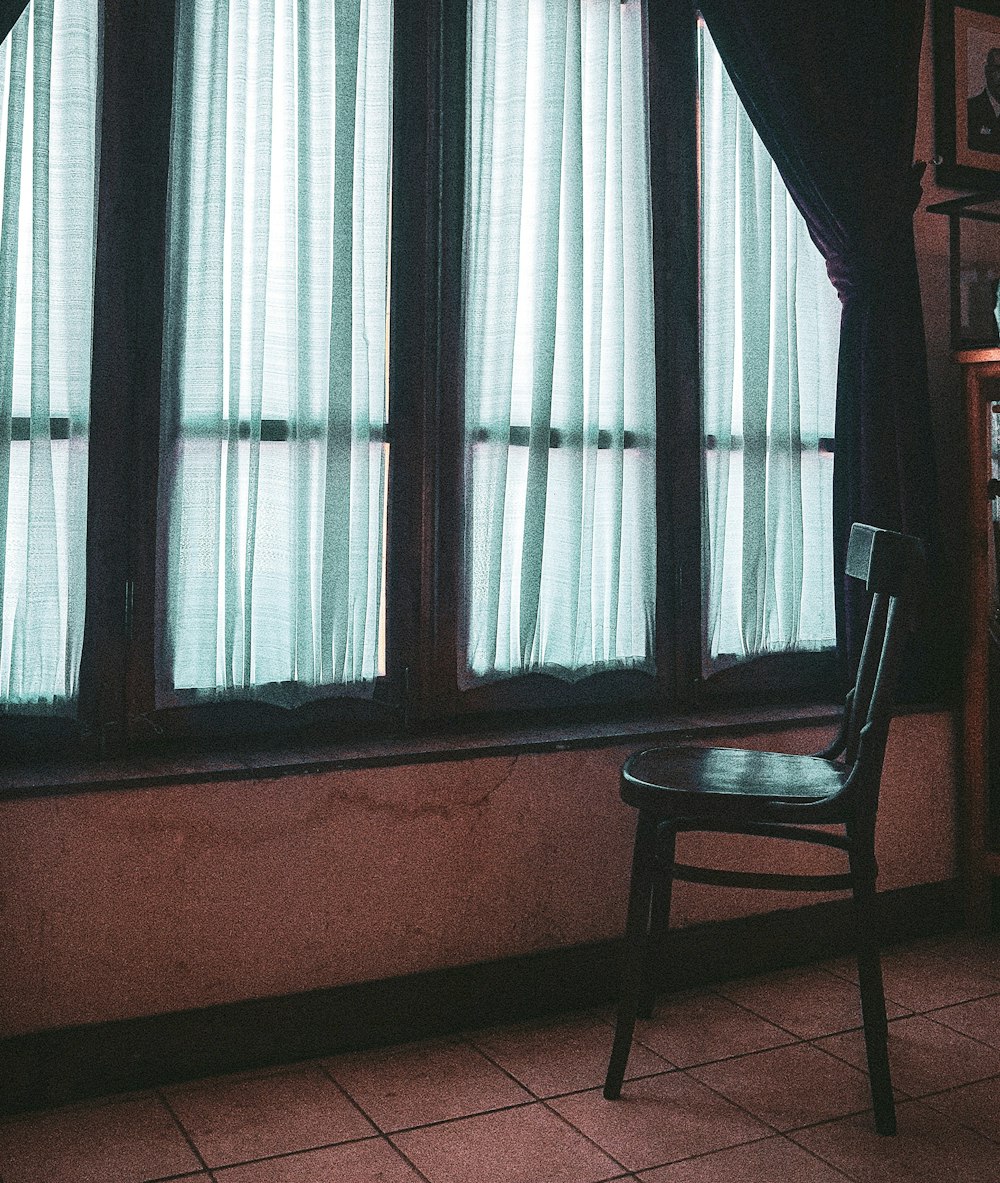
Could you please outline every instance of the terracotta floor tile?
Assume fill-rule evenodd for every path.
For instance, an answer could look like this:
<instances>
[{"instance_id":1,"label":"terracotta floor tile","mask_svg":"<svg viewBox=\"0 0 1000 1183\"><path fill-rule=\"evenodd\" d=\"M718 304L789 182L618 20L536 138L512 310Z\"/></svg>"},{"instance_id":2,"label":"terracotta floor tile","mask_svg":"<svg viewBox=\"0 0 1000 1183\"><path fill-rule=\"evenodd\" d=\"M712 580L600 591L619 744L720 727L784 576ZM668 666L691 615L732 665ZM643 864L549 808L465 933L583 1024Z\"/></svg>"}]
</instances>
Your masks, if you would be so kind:
<instances>
[{"instance_id":1,"label":"terracotta floor tile","mask_svg":"<svg viewBox=\"0 0 1000 1183\"><path fill-rule=\"evenodd\" d=\"M784 1131L869 1108L871 1104L867 1075L808 1045L798 1044L691 1069L690 1074L777 1129Z\"/></svg>"},{"instance_id":2,"label":"terracotta floor tile","mask_svg":"<svg viewBox=\"0 0 1000 1183\"><path fill-rule=\"evenodd\" d=\"M891 1073L894 1086L911 1096L920 1096L1000 1074L1000 1051L986 1046L925 1017L917 1016L889 1023L889 1052ZM816 1041L815 1046L838 1056L859 1069L866 1070L866 1056L863 1035L859 1030Z\"/></svg>"},{"instance_id":3,"label":"terracotta floor tile","mask_svg":"<svg viewBox=\"0 0 1000 1183\"><path fill-rule=\"evenodd\" d=\"M792 1138L859 1183L1000 1183L1000 1159L996 1145L971 1130L965 1129L921 1103L913 1101L897 1105L899 1132L895 1137L884 1137L874 1132L869 1115L858 1115L796 1132Z\"/></svg>"},{"instance_id":4,"label":"terracotta floor tile","mask_svg":"<svg viewBox=\"0 0 1000 1183\"><path fill-rule=\"evenodd\" d=\"M0 1179L5 1183L135 1183L172 1174L197 1171L201 1165L169 1113L157 1097L147 1096L80 1106L8 1119L0 1123Z\"/></svg>"},{"instance_id":5,"label":"terracotta floor tile","mask_svg":"<svg viewBox=\"0 0 1000 1183\"><path fill-rule=\"evenodd\" d=\"M994 1078L949 1090L923 1099L924 1104L947 1115L955 1121L972 1128L994 1141L1000 1141L1000 1078Z\"/></svg>"},{"instance_id":6,"label":"terracotta floor tile","mask_svg":"<svg viewBox=\"0 0 1000 1183\"><path fill-rule=\"evenodd\" d=\"M640 1021L636 1029L636 1037L643 1043L682 1068L727 1057L765 1049L795 1041L794 1037L725 998L713 993L699 992L669 998L656 1007L652 1021Z\"/></svg>"},{"instance_id":7,"label":"terracotta floor tile","mask_svg":"<svg viewBox=\"0 0 1000 1183\"><path fill-rule=\"evenodd\" d=\"M1000 934L994 933L975 934L967 932L960 932L943 937L933 938L920 944L933 953L964 965L973 971L1000 979Z\"/></svg>"},{"instance_id":8,"label":"terracotta floor tile","mask_svg":"<svg viewBox=\"0 0 1000 1183\"><path fill-rule=\"evenodd\" d=\"M746 1113L679 1071L637 1081L627 1082L618 1101L609 1102L596 1090L550 1101L552 1107L627 1168L636 1171L765 1137L771 1132Z\"/></svg>"},{"instance_id":9,"label":"terracotta floor tile","mask_svg":"<svg viewBox=\"0 0 1000 1183\"><path fill-rule=\"evenodd\" d=\"M1000 1049L1000 993L989 997L929 1012L927 1017L973 1038Z\"/></svg>"},{"instance_id":10,"label":"terracotta floor tile","mask_svg":"<svg viewBox=\"0 0 1000 1183\"><path fill-rule=\"evenodd\" d=\"M531 1095L476 1049L466 1044L436 1042L412 1045L338 1057L325 1062L327 1069L381 1129L388 1132L514 1105L531 1099Z\"/></svg>"},{"instance_id":11,"label":"terracotta floor tile","mask_svg":"<svg viewBox=\"0 0 1000 1183\"><path fill-rule=\"evenodd\" d=\"M209 1166L222 1166L368 1136L374 1132L371 1125L332 1082L316 1067L260 1078L247 1079L171 1092L170 1104Z\"/></svg>"},{"instance_id":12,"label":"terracotta floor tile","mask_svg":"<svg viewBox=\"0 0 1000 1183\"><path fill-rule=\"evenodd\" d=\"M396 1134L391 1139L432 1183L594 1183L624 1174L622 1168L538 1102L527 1106L481 1115Z\"/></svg>"},{"instance_id":13,"label":"terracotta floor tile","mask_svg":"<svg viewBox=\"0 0 1000 1183\"><path fill-rule=\"evenodd\" d=\"M780 1137L721 1151L639 1174L640 1183L777 1183L782 1180L792 1183L845 1183L846 1177L792 1142Z\"/></svg>"},{"instance_id":14,"label":"terracotta floor tile","mask_svg":"<svg viewBox=\"0 0 1000 1183\"><path fill-rule=\"evenodd\" d=\"M536 1095L546 1097L602 1085L606 1073L614 1031L608 1023L592 1017L555 1023L523 1025L479 1033L471 1041ZM649 1075L668 1070L675 1066L634 1040L627 1068L627 1078Z\"/></svg>"},{"instance_id":15,"label":"terracotta floor tile","mask_svg":"<svg viewBox=\"0 0 1000 1183\"><path fill-rule=\"evenodd\" d=\"M860 1027L861 1015L858 988L854 982L819 969L807 967L783 971L758 977L725 983L717 988L717 992L770 1021L803 1038L811 1038ZM888 1001L887 1010L891 1017L906 1013L905 1008Z\"/></svg>"},{"instance_id":16,"label":"terracotta floor tile","mask_svg":"<svg viewBox=\"0 0 1000 1183\"><path fill-rule=\"evenodd\" d=\"M214 1172L217 1183L422 1183L418 1174L384 1138L372 1139L309 1151L230 1168Z\"/></svg>"},{"instance_id":17,"label":"terracotta floor tile","mask_svg":"<svg viewBox=\"0 0 1000 1183\"><path fill-rule=\"evenodd\" d=\"M882 955L883 974L886 997L908 1009L919 1012L960 1003L997 992L997 979L981 972L963 962L920 947L913 949L895 949ZM852 981L857 981L856 963L843 959L828 963L826 967Z\"/></svg>"}]
</instances>

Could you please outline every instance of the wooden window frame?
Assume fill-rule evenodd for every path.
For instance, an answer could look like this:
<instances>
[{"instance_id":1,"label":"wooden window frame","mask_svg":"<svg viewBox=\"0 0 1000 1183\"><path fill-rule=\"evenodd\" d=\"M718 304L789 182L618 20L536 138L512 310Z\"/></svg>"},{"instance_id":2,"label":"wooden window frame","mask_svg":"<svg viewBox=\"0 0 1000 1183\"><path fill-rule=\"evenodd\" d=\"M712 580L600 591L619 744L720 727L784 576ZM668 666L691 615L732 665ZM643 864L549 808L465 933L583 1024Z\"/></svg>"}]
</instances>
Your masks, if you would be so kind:
<instances>
[{"instance_id":1,"label":"wooden window frame","mask_svg":"<svg viewBox=\"0 0 1000 1183\"><path fill-rule=\"evenodd\" d=\"M645 43L650 111L675 114L649 123L655 310L657 568L655 676L631 671L603 671L574 684L534 673L463 691L457 689L462 509L462 417L461 254L464 183L466 0L395 3L389 385L391 425L387 551L387 669L369 700L338 695L289 710L244 701L156 710L154 703L156 527L166 212L175 6L105 0L103 88L89 464L86 621L77 720L0 715L0 736L15 759L30 749L65 746L92 753L252 742L269 744L426 729L635 717L753 693L755 697L812 697L833 662L826 655L798 654L764 659L707 680L701 675L702 585L702 467L700 425L697 74L696 13L690 2L646 3ZM281 439L282 423L267 421L268 435Z\"/></svg>"}]
</instances>

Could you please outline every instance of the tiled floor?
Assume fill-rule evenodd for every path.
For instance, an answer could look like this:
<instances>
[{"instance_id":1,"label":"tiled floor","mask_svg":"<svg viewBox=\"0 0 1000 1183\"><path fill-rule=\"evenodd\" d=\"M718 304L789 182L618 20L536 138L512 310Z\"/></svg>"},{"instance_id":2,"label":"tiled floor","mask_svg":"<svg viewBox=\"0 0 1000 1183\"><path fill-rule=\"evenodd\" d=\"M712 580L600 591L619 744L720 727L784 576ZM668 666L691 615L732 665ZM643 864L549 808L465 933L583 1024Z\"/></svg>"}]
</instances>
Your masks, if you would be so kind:
<instances>
[{"instance_id":1,"label":"tiled floor","mask_svg":"<svg viewBox=\"0 0 1000 1183\"><path fill-rule=\"evenodd\" d=\"M599 1092L611 1039L610 1014L575 1015L551 1023L471 1033L465 1038L345 1056L104 1101L0 1122L1 1183L142 1183L165 1179L221 1183L595 1183L614 1179L659 1183L1000 1183L1000 939L957 936L886 952L884 963L891 1018L890 1047L900 1126L898 1138L881 1138L873 1132L852 964L844 961L737 982L668 999L638 1032L621 1101L608 1104Z\"/></svg>"}]
</instances>

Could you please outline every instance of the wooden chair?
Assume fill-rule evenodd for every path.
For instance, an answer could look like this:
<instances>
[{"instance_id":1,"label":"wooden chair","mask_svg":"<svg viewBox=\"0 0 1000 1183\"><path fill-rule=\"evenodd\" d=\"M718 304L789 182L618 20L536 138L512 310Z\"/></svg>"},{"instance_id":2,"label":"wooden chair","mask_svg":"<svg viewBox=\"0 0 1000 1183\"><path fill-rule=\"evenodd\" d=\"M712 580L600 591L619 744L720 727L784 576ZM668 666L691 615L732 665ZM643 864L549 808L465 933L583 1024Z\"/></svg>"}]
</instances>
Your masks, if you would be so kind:
<instances>
[{"instance_id":1,"label":"wooden chair","mask_svg":"<svg viewBox=\"0 0 1000 1183\"><path fill-rule=\"evenodd\" d=\"M874 598L855 684L847 697L840 731L831 746L813 757L687 745L638 751L625 762L621 777L621 798L639 811L626 927L623 980L614 1041L603 1095L610 1100L619 1098L637 1016L651 1017L659 962L655 946L667 936L672 881L782 890L852 890L855 908L857 950L863 1023L876 1128L882 1134L895 1134L896 1122L887 1051L887 1025L875 911L876 864L874 842L877 803L899 659L904 638L906 598L919 583L924 554L918 539L856 523L852 528L846 566L848 576L864 581ZM765 836L834 846L848 853L849 872L837 875L786 875L685 866L675 861L676 835L686 831L711 831ZM845 833L811 829L810 825L842 824Z\"/></svg>"}]
</instances>

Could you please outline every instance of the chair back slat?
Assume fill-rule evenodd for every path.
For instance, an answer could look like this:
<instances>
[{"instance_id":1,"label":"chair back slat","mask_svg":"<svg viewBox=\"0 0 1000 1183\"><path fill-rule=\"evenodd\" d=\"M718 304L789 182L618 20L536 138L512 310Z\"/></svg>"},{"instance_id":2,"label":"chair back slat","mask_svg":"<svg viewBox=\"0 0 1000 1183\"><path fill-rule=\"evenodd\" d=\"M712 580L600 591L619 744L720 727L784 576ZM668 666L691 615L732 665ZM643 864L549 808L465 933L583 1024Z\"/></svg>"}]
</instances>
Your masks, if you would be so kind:
<instances>
[{"instance_id":1,"label":"chair back slat","mask_svg":"<svg viewBox=\"0 0 1000 1183\"><path fill-rule=\"evenodd\" d=\"M863 581L873 597L846 730L845 761L852 765L858 760L862 735L867 729L871 740L865 744L872 763L871 776L864 778L872 794L877 795L897 676L907 628L908 601L919 586L923 569L923 547L919 540L909 536L856 523L852 527L846 565L847 575Z\"/></svg>"},{"instance_id":2,"label":"chair back slat","mask_svg":"<svg viewBox=\"0 0 1000 1183\"><path fill-rule=\"evenodd\" d=\"M853 764L857 757L858 745L861 731L867 720L883 652L890 599L883 593L877 593L873 599L855 682L850 717L847 724L845 758L847 764Z\"/></svg>"}]
</instances>

